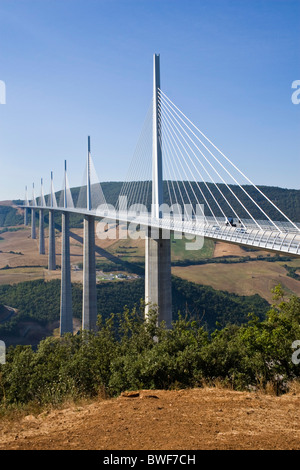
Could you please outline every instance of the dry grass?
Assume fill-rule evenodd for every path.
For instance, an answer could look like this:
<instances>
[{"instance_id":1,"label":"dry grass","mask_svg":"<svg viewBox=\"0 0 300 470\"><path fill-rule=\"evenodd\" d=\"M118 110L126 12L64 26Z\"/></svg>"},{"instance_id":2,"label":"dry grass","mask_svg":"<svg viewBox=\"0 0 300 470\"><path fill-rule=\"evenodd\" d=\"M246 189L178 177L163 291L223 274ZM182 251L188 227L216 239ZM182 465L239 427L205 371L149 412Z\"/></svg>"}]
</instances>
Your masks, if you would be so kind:
<instances>
[{"instance_id":1,"label":"dry grass","mask_svg":"<svg viewBox=\"0 0 300 470\"><path fill-rule=\"evenodd\" d=\"M251 295L257 293L270 302L272 302L271 288L280 283L284 286L288 294L300 295L300 282L287 276L283 263L276 262L254 261L240 264L218 264L196 265L184 267L172 267L172 273L184 279L197 283L210 286L218 290L223 290L241 295ZM0 269L0 284L24 282L28 280L43 279L48 280L60 278L60 270L50 272L46 269L48 261L47 252L47 243L48 231L45 229L46 245L46 255L38 255L38 240L32 240L30 236L30 228L26 227L22 230L15 232L8 232L1 234L0 249L0 268L4 268L7 264L11 269ZM144 260L145 240L134 240L130 239L120 240L113 239L114 233L114 227L106 233L110 238L102 240L96 237L96 246L108 251L117 258L132 262ZM232 244L216 242L213 257L228 256L246 256L255 257L266 252L246 252L240 247ZM82 238L83 234L83 229L72 229L73 236L70 241L71 251L71 262L73 266L83 262ZM57 232L56 237L56 262L60 266L61 252L61 234ZM173 252L172 259L179 259L178 249L185 244L178 240L172 247ZM82 282L82 272L72 270L72 282ZM207 243L203 249L203 253L195 253L201 258L205 253L208 257L212 255L211 246ZM288 265L300 268L300 260L294 258ZM97 261L109 262L104 255L97 253L96 257ZM189 255L193 252L183 252L182 259ZM19 252L23 254L15 254Z\"/></svg>"},{"instance_id":2,"label":"dry grass","mask_svg":"<svg viewBox=\"0 0 300 470\"><path fill-rule=\"evenodd\" d=\"M300 379L296 379L292 381L288 384L288 394L300 396Z\"/></svg>"},{"instance_id":3,"label":"dry grass","mask_svg":"<svg viewBox=\"0 0 300 470\"><path fill-rule=\"evenodd\" d=\"M215 244L215 248L213 257L234 256L243 257L250 256L251 258L255 258L259 255L263 255L266 256L266 252L261 250L255 251L246 251L240 246L236 244L223 242L224 241L217 241Z\"/></svg>"},{"instance_id":4,"label":"dry grass","mask_svg":"<svg viewBox=\"0 0 300 470\"><path fill-rule=\"evenodd\" d=\"M199 265L184 267L172 267L173 274L189 281L204 285L210 286L218 290L222 290L241 295L249 295L258 294L272 304L272 296L271 289L280 283L285 288L288 293L292 293L298 296L300 295L300 282L287 276L286 270L280 263L263 261L250 261L250 262L234 264L215 264Z\"/></svg>"}]
</instances>

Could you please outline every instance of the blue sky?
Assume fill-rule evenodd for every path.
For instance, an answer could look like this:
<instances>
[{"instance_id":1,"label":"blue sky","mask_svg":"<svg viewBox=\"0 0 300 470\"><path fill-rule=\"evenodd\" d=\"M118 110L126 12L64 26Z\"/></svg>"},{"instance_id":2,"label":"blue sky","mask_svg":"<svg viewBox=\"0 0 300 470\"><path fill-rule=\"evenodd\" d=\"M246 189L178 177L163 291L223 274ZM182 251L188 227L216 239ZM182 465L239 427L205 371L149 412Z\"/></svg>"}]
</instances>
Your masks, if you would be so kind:
<instances>
[{"instance_id":1,"label":"blue sky","mask_svg":"<svg viewBox=\"0 0 300 470\"><path fill-rule=\"evenodd\" d=\"M300 79L300 0L0 0L0 79L6 83L6 105L0 105L0 199L23 198L25 185L39 187L40 177L44 178L46 191L50 184L50 170L54 171L56 191L62 187L63 163L67 158L71 186L81 185L86 155L87 135L91 135L92 153L100 181L124 180L152 95L152 59L154 53L161 53L161 88L204 133L255 183L300 189L300 105L291 103L292 82Z\"/></svg>"}]
</instances>

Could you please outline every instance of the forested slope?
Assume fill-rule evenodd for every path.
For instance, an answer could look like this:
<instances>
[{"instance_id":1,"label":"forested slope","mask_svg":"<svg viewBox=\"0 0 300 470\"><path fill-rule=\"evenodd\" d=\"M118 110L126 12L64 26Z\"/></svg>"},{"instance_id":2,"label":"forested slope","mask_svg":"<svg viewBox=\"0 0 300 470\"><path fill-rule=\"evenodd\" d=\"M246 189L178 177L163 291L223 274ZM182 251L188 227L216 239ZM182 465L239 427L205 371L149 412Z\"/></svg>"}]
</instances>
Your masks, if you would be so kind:
<instances>
[{"instance_id":1,"label":"forested slope","mask_svg":"<svg viewBox=\"0 0 300 470\"><path fill-rule=\"evenodd\" d=\"M213 198L220 199L220 193L212 183L200 183L199 186L201 190L199 190L195 182L185 183L186 192L183 187L183 183L179 182L173 185L177 197L180 204L183 196L184 203L196 203L195 193L200 204L204 204L205 212L209 216L208 204L212 209L216 216L223 216ZM266 186L259 186L260 190L292 220L295 222L300 222L300 190ZM242 217L249 218L249 215L242 210L232 192L234 192L243 205L249 208L253 217L260 219L264 218L262 212L252 202L250 207L248 206L249 200L242 189L234 185L225 186L224 184L218 184L219 188L226 198L231 207ZM244 189L273 220L284 220L280 214L254 187L245 185ZM23 222L22 216L17 213L16 209L6 206L1 206L0 202L0 226L17 225ZM123 184L122 182L103 182L102 187L107 203L111 204L115 206ZM170 200L167 182L164 182L164 202L170 205ZM83 219L79 216L72 216L72 222L73 226L79 226ZM72 188L72 194L75 206L76 205L80 188ZM151 202L151 187L148 193L147 204L149 209ZM232 212L231 208L228 206L223 208L230 217ZM61 191L56 193L57 201L60 201ZM23 203L23 201L12 201L19 204Z\"/></svg>"},{"instance_id":2,"label":"forested slope","mask_svg":"<svg viewBox=\"0 0 300 470\"><path fill-rule=\"evenodd\" d=\"M223 327L228 323L241 324L248 321L248 313L255 313L259 318L263 319L269 307L268 303L257 295L251 296L240 296L221 291L217 291L209 287L198 285L173 276L172 283L173 307L173 318L177 319L179 311L183 316L200 320L202 325L211 333L216 327ZM18 335L18 323L26 321L34 321L43 326L59 319L60 307L60 280L47 281L37 280L13 285L0 285L0 303L14 307L18 310L18 315L8 322L0 323L0 335L3 340L12 335ZM104 319L109 317L111 313L117 314L123 312L125 306L131 309L135 306L140 307L141 300L144 296L144 283L143 278L135 281L101 283L97 285L98 312ZM72 287L73 299L73 311L74 317L80 319L82 310L82 284L74 283Z\"/></svg>"}]
</instances>

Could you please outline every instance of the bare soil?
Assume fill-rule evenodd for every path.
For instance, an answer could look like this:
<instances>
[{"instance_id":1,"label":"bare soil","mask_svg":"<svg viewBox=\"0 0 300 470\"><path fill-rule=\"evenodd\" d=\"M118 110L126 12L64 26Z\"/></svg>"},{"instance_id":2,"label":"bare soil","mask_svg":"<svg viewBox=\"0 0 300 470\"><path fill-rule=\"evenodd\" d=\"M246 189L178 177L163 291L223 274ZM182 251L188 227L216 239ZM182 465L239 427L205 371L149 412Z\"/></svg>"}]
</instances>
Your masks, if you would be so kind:
<instances>
[{"instance_id":1,"label":"bare soil","mask_svg":"<svg viewBox=\"0 0 300 470\"><path fill-rule=\"evenodd\" d=\"M296 392L277 397L253 392L237 392L220 388L202 388L176 391L151 390L124 393L116 399L101 399L80 405L71 405L64 409L48 411L35 416L29 415L18 421L4 420L0 421L0 450L167 450L247 450L300 450L300 394Z\"/></svg>"}]
</instances>

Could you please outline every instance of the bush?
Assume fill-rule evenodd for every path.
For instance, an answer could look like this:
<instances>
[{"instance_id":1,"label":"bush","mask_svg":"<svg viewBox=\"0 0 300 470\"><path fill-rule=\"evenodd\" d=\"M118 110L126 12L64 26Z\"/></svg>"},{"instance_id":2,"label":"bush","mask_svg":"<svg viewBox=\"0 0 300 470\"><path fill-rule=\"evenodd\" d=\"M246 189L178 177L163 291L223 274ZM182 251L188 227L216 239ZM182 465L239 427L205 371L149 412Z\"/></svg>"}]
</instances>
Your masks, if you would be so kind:
<instances>
[{"instance_id":1,"label":"bush","mask_svg":"<svg viewBox=\"0 0 300 470\"><path fill-rule=\"evenodd\" d=\"M92 397L103 391L109 396L114 396L125 390L144 389L166 389L201 386L202 382L212 382L220 380L225 383L230 384L233 389L243 390L255 387L272 387L278 395L287 390L289 381L299 377L299 367L292 362L292 343L300 337L300 298L294 297L287 301L284 299L282 290L279 285L274 291L276 302L269 311L266 319L261 321L252 313L247 323L241 326L229 325L221 330L216 330L210 335L199 323L179 316L169 331L163 324L157 326L157 313L154 308L150 312L146 322L143 318L144 305L130 310L126 307L122 315L113 315L104 320L99 316L97 333L83 331L74 336L68 334L61 338L48 338L40 342L36 352L29 346L10 347L7 356L7 363L0 366L0 403L7 405L32 403L47 404L57 404L68 398Z\"/></svg>"}]
</instances>

